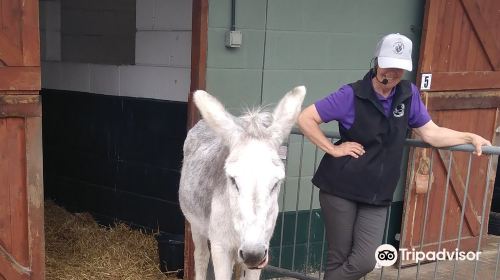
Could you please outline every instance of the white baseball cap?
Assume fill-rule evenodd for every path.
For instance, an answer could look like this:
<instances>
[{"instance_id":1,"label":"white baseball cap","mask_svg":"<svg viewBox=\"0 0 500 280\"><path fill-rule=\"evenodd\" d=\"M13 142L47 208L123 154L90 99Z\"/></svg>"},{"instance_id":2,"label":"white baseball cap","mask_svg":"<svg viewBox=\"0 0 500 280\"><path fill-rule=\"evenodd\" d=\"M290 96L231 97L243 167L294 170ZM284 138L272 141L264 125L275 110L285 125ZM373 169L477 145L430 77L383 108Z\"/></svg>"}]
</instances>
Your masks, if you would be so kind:
<instances>
[{"instance_id":1,"label":"white baseball cap","mask_svg":"<svg viewBox=\"0 0 500 280\"><path fill-rule=\"evenodd\" d=\"M412 41L405 36L398 33L393 34L389 34L385 36L378 42L377 47L375 52L375 56L377 59L379 67L384 68L394 68L403 69L408 71L412 71L412 60L411 56L412 50Z\"/></svg>"}]
</instances>

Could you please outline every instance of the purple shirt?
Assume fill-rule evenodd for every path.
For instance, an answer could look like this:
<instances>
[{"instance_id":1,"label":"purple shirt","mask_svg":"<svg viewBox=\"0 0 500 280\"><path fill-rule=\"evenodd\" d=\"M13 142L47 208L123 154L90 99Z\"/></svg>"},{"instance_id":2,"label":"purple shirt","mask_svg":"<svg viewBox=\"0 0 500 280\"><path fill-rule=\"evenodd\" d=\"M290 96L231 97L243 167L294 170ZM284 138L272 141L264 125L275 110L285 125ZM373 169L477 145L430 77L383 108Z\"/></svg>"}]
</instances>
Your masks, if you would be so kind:
<instances>
[{"instance_id":1,"label":"purple shirt","mask_svg":"<svg viewBox=\"0 0 500 280\"><path fill-rule=\"evenodd\" d=\"M336 92L334 92L324 98L317 101L315 105L321 119L325 123L336 119L339 122L347 129L351 128L354 122L355 117L354 98L354 93L352 87L349 85L344 85ZM421 100L419 95L419 91L413 83L411 84L412 94L412 98L408 125L412 128L417 128L422 126L431 120L430 116L425 106ZM386 116L389 116L393 98L395 93L395 87L387 98L386 98L378 94L376 94L384 109Z\"/></svg>"}]
</instances>

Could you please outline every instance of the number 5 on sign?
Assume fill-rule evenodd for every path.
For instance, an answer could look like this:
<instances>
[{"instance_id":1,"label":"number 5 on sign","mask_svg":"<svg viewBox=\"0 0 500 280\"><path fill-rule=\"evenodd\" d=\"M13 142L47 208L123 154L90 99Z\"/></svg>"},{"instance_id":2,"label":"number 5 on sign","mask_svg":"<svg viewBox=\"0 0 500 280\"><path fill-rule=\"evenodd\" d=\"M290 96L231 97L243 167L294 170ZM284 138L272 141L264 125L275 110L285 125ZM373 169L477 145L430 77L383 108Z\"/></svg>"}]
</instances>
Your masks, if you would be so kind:
<instances>
[{"instance_id":1,"label":"number 5 on sign","mask_svg":"<svg viewBox=\"0 0 500 280\"><path fill-rule=\"evenodd\" d=\"M422 74L421 85L420 89L423 90L430 90L431 86L431 84L432 74Z\"/></svg>"}]
</instances>

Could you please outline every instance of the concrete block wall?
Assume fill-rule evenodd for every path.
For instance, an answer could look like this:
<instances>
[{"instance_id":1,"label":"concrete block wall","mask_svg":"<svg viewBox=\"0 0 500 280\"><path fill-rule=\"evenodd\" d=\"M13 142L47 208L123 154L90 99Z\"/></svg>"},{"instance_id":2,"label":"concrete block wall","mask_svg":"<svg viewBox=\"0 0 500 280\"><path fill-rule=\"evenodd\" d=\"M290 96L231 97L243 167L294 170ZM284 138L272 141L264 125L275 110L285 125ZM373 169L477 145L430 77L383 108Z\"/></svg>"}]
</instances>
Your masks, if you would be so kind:
<instances>
[{"instance_id":1,"label":"concrete block wall","mask_svg":"<svg viewBox=\"0 0 500 280\"><path fill-rule=\"evenodd\" d=\"M136 0L136 14L135 65L124 67L122 72L121 93L127 96L136 95L145 87L151 98L164 99L166 94L170 100L187 101L190 83L191 51L191 25L192 1L176 0ZM136 80L148 81L139 87Z\"/></svg>"},{"instance_id":2,"label":"concrete block wall","mask_svg":"<svg viewBox=\"0 0 500 280\"><path fill-rule=\"evenodd\" d=\"M86 1L76 0L65 0L61 2L61 9L62 57L64 61L81 62L87 63L122 64L130 64L134 63L135 31L135 0L90 0Z\"/></svg>"},{"instance_id":3,"label":"concrete block wall","mask_svg":"<svg viewBox=\"0 0 500 280\"><path fill-rule=\"evenodd\" d=\"M187 103L190 81L191 19L191 0L41 0L42 64L42 88L44 125L44 179L46 196L72 211L81 212L90 212L102 223L111 223L117 219L150 229L179 234L184 232L183 219L177 197L183 144L186 134ZM132 36L123 40L124 31L117 24L121 20L127 20L127 30L132 30ZM109 56L110 46L114 46L113 54Z\"/></svg>"},{"instance_id":4,"label":"concrete block wall","mask_svg":"<svg viewBox=\"0 0 500 280\"><path fill-rule=\"evenodd\" d=\"M51 0L49 1L40 1L39 9L40 11L40 36L41 58L44 61L61 61L61 5L60 0Z\"/></svg>"},{"instance_id":5,"label":"concrete block wall","mask_svg":"<svg viewBox=\"0 0 500 280\"><path fill-rule=\"evenodd\" d=\"M88 1L64 0L62 6L60 0L41 0L40 5L40 21L42 53L42 88L87 92L120 96L150 98L155 99L187 102L190 82L191 26L192 2L181 0L124 0ZM126 54L133 59L128 63L115 63L129 51L116 47L116 57L106 57L110 46L117 43L122 46L130 43L125 37L127 32L117 26L117 22L130 20L130 5L134 1L134 15L133 54ZM87 21L88 27L77 23ZM81 34L95 34L87 38ZM95 46L89 47L90 42L94 42ZM72 17L80 20L69 21ZM100 6L100 10L96 10L96 6ZM117 15L124 12L123 16Z\"/></svg>"}]
</instances>

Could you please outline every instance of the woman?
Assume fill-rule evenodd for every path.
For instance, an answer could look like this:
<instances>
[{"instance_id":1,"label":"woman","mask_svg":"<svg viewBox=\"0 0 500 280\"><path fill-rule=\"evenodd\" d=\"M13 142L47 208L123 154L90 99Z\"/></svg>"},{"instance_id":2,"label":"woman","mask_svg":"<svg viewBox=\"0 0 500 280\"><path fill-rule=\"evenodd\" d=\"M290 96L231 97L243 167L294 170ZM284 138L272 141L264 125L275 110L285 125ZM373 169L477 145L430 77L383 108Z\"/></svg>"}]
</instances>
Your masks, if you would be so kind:
<instances>
[{"instance_id":1,"label":"woman","mask_svg":"<svg viewBox=\"0 0 500 280\"><path fill-rule=\"evenodd\" d=\"M405 36L398 34L389 34L380 39L375 52L375 66L359 81L342 86L338 91L329 95L303 110L298 119L298 124L305 136L326 153L321 162L312 180L320 190L320 203L326 228L328 247L325 280L359 279L372 270L376 264L375 251L382 241L388 206L391 202L399 177L404 142L410 127L426 142L436 147L443 147L469 143L475 146L477 156L481 154L481 145L491 145L489 141L476 134L456 131L436 125L431 119L424 105L420 99L417 87L410 82L402 79L405 70L412 71L412 62L411 58L412 42ZM319 124L333 120L338 120L341 139L333 145L320 130Z\"/></svg>"}]
</instances>

